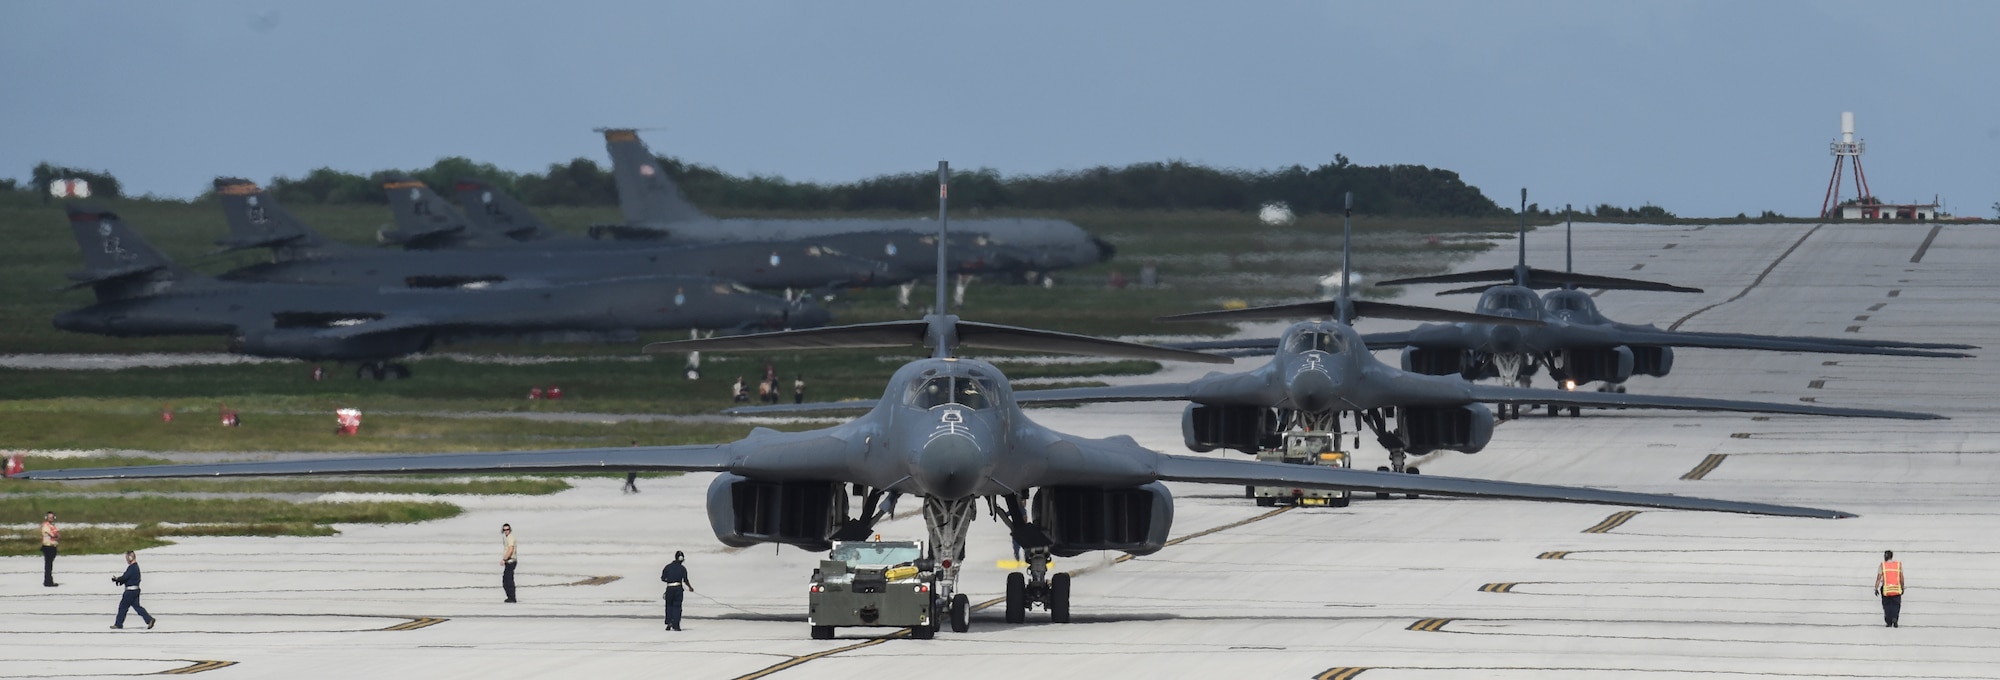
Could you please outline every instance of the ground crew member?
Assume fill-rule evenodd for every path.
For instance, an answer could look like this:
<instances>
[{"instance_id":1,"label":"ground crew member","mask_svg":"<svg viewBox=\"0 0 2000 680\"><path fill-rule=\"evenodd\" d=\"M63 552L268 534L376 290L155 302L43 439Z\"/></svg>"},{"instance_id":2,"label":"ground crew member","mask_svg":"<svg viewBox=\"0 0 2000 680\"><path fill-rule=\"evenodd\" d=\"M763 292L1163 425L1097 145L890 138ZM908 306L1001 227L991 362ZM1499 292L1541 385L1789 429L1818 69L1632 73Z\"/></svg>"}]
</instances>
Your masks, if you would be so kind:
<instances>
[{"instance_id":1,"label":"ground crew member","mask_svg":"<svg viewBox=\"0 0 2000 680\"><path fill-rule=\"evenodd\" d=\"M737 403L745 403L750 400L745 391L744 378L740 375L732 386L732 402Z\"/></svg>"},{"instance_id":2,"label":"ground crew member","mask_svg":"<svg viewBox=\"0 0 2000 680\"><path fill-rule=\"evenodd\" d=\"M664 595L665 607L665 628L670 631L680 631L684 591L693 591L684 562L684 552L677 551L672 562L664 567L660 579L667 584Z\"/></svg>"},{"instance_id":3,"label":"ground crew member","mask_svg":"<svg viewBox=\"0 0 2000 680\"><path fill-rule=\"evenodd\" d=\"M795 404L803 404L805 393L805 383L802 374L797 374L793 382L793 395Z\"/></svg>"},{"instance_id":4,"label":"ground crew member","mask_svg":"<svg viewBox=\"0 0 2000 680\"><path fill-rule=\"evenodd\" d=\"M129 551L125 555L128 565L122 575L112 578L113 582L122 586L123 591L117 614L112 629L122 629L129 610L135 610L146 623L146 628L150 630L156 625L157 621L140 603L141 570L136 563L136 553Z\"/></svg>"},{"instance_id":5,"label":"ground crew member","mask_svg":"<svg viewBox=\"0 0 2000 680\"><path fill-rule=\"evenodd\" d=\"M52 571L54 559L57 557L60 531L55 522L56 516L55 512L50 511L45 514L45 520L41 526L42 541L41 549L44 559L45 568L44 587L55 587L60 585L53 581Z\"/></svg>"},{"instance_id":6,"label":"ground crew member","mask_svg":"<svg viewBox=\"0 0 2000 680\"><path fill-rule=\"evenodd\" d=\"M1886 627L1899 627L1900 601L1906 585L1901 562L1894 560L1893 551L1884 551L1884 561L1879 567L1875 586L1876 594L1881 597Z\"/></svg>"},{"instance_id":7,"label":"ground crew member","mask_svg":"<svg viewBox=\"0 0 2000 680\"><path fill-rule=\"evenodd\" d=\"M516 555L516 542L511 532L511 524L503 524L501 531L503 535L503 555L502 559L503 567L502 586L506 596L504 603L516 603L515 571L517 566Z\"/></svg>"}]
</instances>

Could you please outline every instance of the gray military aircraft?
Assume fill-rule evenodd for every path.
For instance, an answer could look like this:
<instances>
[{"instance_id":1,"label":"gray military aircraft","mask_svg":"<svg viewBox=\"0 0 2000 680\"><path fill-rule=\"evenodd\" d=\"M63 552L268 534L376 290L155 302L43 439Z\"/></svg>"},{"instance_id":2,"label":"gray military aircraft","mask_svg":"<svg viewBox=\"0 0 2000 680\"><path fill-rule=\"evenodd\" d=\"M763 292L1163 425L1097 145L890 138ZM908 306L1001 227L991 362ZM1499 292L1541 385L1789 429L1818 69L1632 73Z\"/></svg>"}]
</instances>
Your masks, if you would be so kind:
<instances>
[{"instance_id":1,"label":"gray military aircraft","mask_svg":"<svg viewBox=\"0 0 2000 680\"><path fill-rule=\"evenodd\" d=\"M1127 401L1189 401L1183 420L1184 443L1192 450L1234 449L1249 453L1274 446L1284 432L1295 429L1341 432L1340 416L1352 413L1357 433L1364 423L1390 455L1390 464L1380 470L1415 473L1419 470L1405 465L1407 455L1443 450L1477 453L1489 442L1496 418L1483 404L1547 404L1574 408L1602 407L1744 412L1911 419L1938 419L1932 414L1703 398L1591 393L1482 385L1455 377L1435 376L1393 368L1375 359L1349 321L1357 316L1485 324L1523 334L1537 332L1544 322L1531 318L1457 312L1353 300L1345 279L1337 300L1165 316L1162 321L1218 321L1320 319L1293 324L1274 342L1275 356L1265 365L1245 373L1213 373L1190 382L1022 391L1014 395L1019 403L1085 403ZM1341 271L1352 271L1344 251Z\"/></svg>"},{"instance_id":2,"label":"gray military aircraft","mask_svg":"<svg viewBox=\"0 0 2000 680\"><path fill-rule=\"evenodd\" d=\"M928 273L935 251L928 246L936 226L923 219L844 218L840 219L718 219L706 215L686 199L633 129L603 129L626 224L592 228L595 235L623 239L662 239L672 243L700 243L794 239L810 239L846 252L887 262L898 272ZM1111 259L1116 248L1067 221L1049 219L991 218L970 220L951 247L965 254L949 265L948 272L961 274L1002 273L1038 282L1047 272L1089 265Z\"/></svg>"},{"instance_id":3,"label":"gray military aircraft","mask_svg":"<svg viewBox=\"0 0 2000 680\"><path fill-rule=\"evenodd\" d=\"M327 239L296 218L267 192L248 180L220 177L213 182L232 235L217 242L228 250L271 248L273 260L223 274L229 280L342 285L401 286L420 288L476 287L500 284L557 284L639 276L700 275L732 280L757 288L809 288L874 284L889 273L882 264L803 243L744 243L681 247L567 249L538 247L502 237L487 237L508 244L475 250L432 250L398 251L358 247ZM391 190L399 199L397 210L405 213L458 214L421 184ZM467 234L463 218L454 218L444 226L420 231L427 233Z\"/></svg>"},{"instance_id":4,"label":"gray military aircraft","mask_svg":"<svg viewBox=\"0 0 2000 680\"><path fill-rule=\"evenodd\" d=\"M1614 322L1599 312L1592 297L1576 286L1700 292L1666 284L1534 269L1525 264L1525 215L1520 233L1519 260L1513 270L1493 270L1408 278L1379 282L1377 286L1500 280L1512 285L1455 289L1442 294L1481 292L1476 311L1487 314L1545 321L1545 326L1523 328L1480 322L1426 325L1405 331L1361 335L1370 349L1402 349L1405 369L1432 375L1460 375L1468 379L1499 378L1505 383L1526 388L1540 367L1547 367L1558 385L1570 389L1592 382L1602 382L1601 391L1625 392L1623 383L1634 375L1666 376L1672 368L1675 347L1926 357L1966 357L1971 355L1938 350L1975 348L1968 345L1871 340L1676 331ZM1533 288L1557 288L1538 298Z\"/></svg>"},{"instance_id":5,"label":"gray military aircraft","mask_svg":"<svg viewBox=\"0 0 2000 680\"><path fill-rule=\"evenodd\" d=\"M828 317L823 307L757 293L732 282L705 277L639 277L540 287L498 286L486 289L409 289L232 282L202 276L174 264L113 213L97 208L72 205L67 213L87 269L70 275L77 285L93 287L98 304L57 314L53 324L63 330L118 336L224 335L232 351L266 357L362 362L356 373L370 372L377 379L409 376L408 368L391 360L426 350L440 336L567 332L626 334L641 330L806 328L824 324Z\"/></svg>"},{"instance_id":6,"label":"gray military aircraft","mask_svg":"<svg viewBox=\"0 0 2000 680\"><path fill-rule=\"evenodd\" d=\"M1070 621L1068 574L1047 575L1049 558L1110 549L1142 556L1163 549L1172 528L1173 502L1165 482L1269 485L1650 507L1826 518L1852 517L1839 511L1677 496L1442 477L1420 477L1328 467L1159 454L1126 437L1090 438L1060 433L1034 423L1019 409L1005 375L991 363L957 356L958 347L974 347L1224 363L1229 359L1192 352L1026 328L962 321L953 315L929 314L925 319L669 343L648 350L750 350L927 345L931 356L900 367L869 414L833 427L794 433L759 429L741 441L717 445L638 447L31 471L19 476L32 479L74 479L397 473L538 473L616 470L706 471L719 473L709 487L707 509L712 530L725 545L789 544L813 551L827 550L832 540L865 536L883 515L879 503L888 493L922 496L933 565L942 572L932 625L912 629L913 637L929 638L944 619L959 633L969 629L969 599L957 587L967 533L982 501L1029 555L1028 574L1010 572L1006 585L1006 619L1019 623L1032 603L1042 606L1058 624ZM940 164L940 223L943 230L945 165ZM850 496L866 499L851 509Z\"/></svg>"}]
</instances>

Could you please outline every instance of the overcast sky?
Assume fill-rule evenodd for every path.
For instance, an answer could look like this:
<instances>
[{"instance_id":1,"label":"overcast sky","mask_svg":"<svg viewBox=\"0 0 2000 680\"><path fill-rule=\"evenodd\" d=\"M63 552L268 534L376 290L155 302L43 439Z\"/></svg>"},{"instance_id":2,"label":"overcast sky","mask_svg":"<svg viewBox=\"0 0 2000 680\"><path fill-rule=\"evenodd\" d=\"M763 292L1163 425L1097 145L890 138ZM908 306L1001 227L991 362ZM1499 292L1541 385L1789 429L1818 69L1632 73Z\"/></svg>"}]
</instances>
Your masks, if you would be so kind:
<instances>
[{"instance_id":1,"label":"overcast sky","mask_svg":"<svg viewBox=\"0 0 2000 680\"><path fill-rule=\"evenodd\" d=\"M1420 164L1452 170L1504 205L1525 185L1539 204L1656 204L1685 215L1814 214L1824 196L1840 111L1856 112L1871 188L1885 200L1928 201L1935 193L1960 214L1993 216L2000 169L2000 2L1659 2L1282 2L1019 0L1000 2L536 2L249 2L0 2L0 176L24 178L37 161L112 171L134 193L194 196L216 175L297 176L321 165L354 172L425 166L456 154L526 172L580 156L609 162L593 126L640 126L655 152L736 172L829 182L933 168L937 160L1019 174L1178 158L1216 166L1258 169L1327 163L1339 152L1358 164Z\"/></svg>"}]
</instances>

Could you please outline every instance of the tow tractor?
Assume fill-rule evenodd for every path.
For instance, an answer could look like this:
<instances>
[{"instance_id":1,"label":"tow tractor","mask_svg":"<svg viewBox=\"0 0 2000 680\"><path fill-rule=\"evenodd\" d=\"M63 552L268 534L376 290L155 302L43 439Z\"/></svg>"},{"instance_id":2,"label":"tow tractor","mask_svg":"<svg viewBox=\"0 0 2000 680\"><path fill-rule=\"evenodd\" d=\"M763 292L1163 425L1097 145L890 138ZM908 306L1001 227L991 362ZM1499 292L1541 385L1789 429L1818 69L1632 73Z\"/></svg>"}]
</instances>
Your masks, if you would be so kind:
<instances>
[{"instance_id":1,"label":"tow tractor","mask_svg":"<svg viewBox=\"0 0 2000 680\"><path fill-rule=\"evenodd\" d=\"M1348 453L1338 448L1339 433L1327 431L1309 431L1295 430L1284 434L1281 447L1259 450L1256 456L1259 461L1351 468L1351 459ZM1249 494L1259 506L1283 505L1345 507L1349 505L1351 493L1345 490L1324 490L1266 486L1249 486Z\"/></svg>"},{"instance_id":2,"label":"tow tractor","mask_svg":"<svg viewBox=\"0 0 2000 680\"><path fill-rule=\"evenodd\" d=\"M885 541L877 539L866 541L835 541L828 558L821 561L811 580L808 616L813 639L831 639L838 627L874 626L910 628L913 639L934 638L946 606L940 588L940 574L921 541ZM964 599L961 595L951 606L955 631L964 631Z\"/></svg>"}]
</instances>

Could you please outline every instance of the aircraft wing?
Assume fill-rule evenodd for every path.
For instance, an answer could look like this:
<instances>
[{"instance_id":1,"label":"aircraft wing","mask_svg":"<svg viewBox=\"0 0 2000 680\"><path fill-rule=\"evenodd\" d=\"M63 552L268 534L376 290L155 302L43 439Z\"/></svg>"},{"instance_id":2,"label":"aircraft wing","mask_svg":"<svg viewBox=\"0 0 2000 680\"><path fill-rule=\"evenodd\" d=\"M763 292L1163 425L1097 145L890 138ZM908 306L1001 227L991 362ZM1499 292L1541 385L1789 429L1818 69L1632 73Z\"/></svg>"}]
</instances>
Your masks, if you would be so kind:
<instances>
[{"instance_id":1,"label":"aircraft wing","mask_svg":"<svg viewBox=\"0 0 2000 680\"><path fill-rule=\"evenodd\" d=\"M381 456L363 455L343 458L92 468L80 468L24 472L16 478L52 480L379 474L546 473L653 471L726 471L735 457L730 445L688 445L656 447L627 447L488 453Z\"/></svg>"},{"instance_id":2,"label":"aircraft wing","mask_svg":"<svg viewBox=\"0 0 2000 680\"><path fill-rule=\"evenodd\" d=\"M1177 343L1169 343L1162 346L1198 351L1218 351L1258 350L1265 354L1274 353L1281 343L1280 339L1273 337L1269 337Z\"/></svg>"},{"instance_id":3,"label":"aircraft wing","mask_svg":"<svg viewBox=\"0 0 2000 680\"><path fill-rule=\"evenodd\" d=\"M1158 401L1182 401L1191 399L1191 385L1187 383L1157 383L1149 384L1091 387L1059 388L1055 389L1014 391L1015 402L1024 405L1035 404L1092 403Z\"/></svg>"},{"instance_id":4,"label":"aircraft wing","mask_svg":"<svg viewBox=\"0 0 2000 680\"><path fill-rule=\"evenodd\" d=\"M646 345L644 351L649 353L688 351L755 351L848 348L882 348L924 346L931 325L928 321L910 320L872 323L699 339L659 342ZM953 325L960 346L976 348L1181 361L1228 364L1234 361L1227 357L1160 346L988 323L958 321Z\"/></svg>"},{"instance_id":5,"label":"aircraft wing","mask_svg":"<svg viewBox=\"0 0 2000 680\"><path fill-rule=\"evenodd\" d=\"M1836 338L1805 336L1785 336L1722 332L1676 331L1665 330L1649 325L1614 323L1610 327L1622 332L1671 334L1677 337L1701 337L1721 339L1742 339L1864 347L1946 350L1965 350L1980 349L1979 346L1957 343L1941 343L1867 339L1863 338Z\"/></svg>"},{"instance_id":6,"label":"aircraft wing","mask_svg":"<svg viewBox=\"0 0 2000 680\"><path fill-rule=\"evenodd\" d=\"M1393 332L1360 334L1369 350L1398 349L1408 346L1416 346L1428 349L1472 349L1478 346L1479 340L1471 335L1464 327L1453 324L1428 324L1414 329Z\"/></svg>"},{"instance_id":7,"label":"aircraft wing","mask_svg":"<svg viewBox=\"0 0 2000 680\"><path fill-rule=\"evenodd\" d=\"M1223 458L1159 455L1155 474L1158 480L1237 485L1259 485L1325 489L1342 489L1358 492L1420 493L1433 495L1626 506L1834 519L1856 516L1840 511L1759 503L1597 489L1371 471Z\"/></svg>"},{"instance_id":8,"label":"aircraft wing","mask_svg":"<svg viewBox=\"0 0 2000 680\"><path fill-rule=\"evenodd\" d=\"M1967 358L1968 354L1935 350L1822 342L1809 338L1790 339L1742 334L1726 335L1655 330L1617 329L1602 327L1573 327L1571 332L1582 334L1596 342L1620 345L1649 345L1675 347L1806 352L1815 353L1876 355L1946 358Z\"/></svg>"},{"instance_id":9,"label":"aircraft wing","mask_svg":"<svg viewBox=\"0 0 2000 680\"><path fill-rule=\"evenodd\" d=\"M1942 420L1946 417L1934 414L1888 410L1831 407L1808 404L1784 404L1752 401L1658 395L1587 392L1510 387L1474 383L1469 385L1470 398L1475 402L1513 404L1553 404L1558 406L1713 411L1722 411L1922 420Z\"/></svg>"},{"instance_id":10,"label":"aircraft wing","mask_svg":"<svg viewBox=\"0 0 2000 680\"><path fill-rule=\"evenodd\" d=\"M876 407L880 399L855 399L832 402L815 402L811 403L744 406L727 409L721 412L726 415L741 416L786 415L835 412L865 411Z\"/></svg>"}]
</instances>

